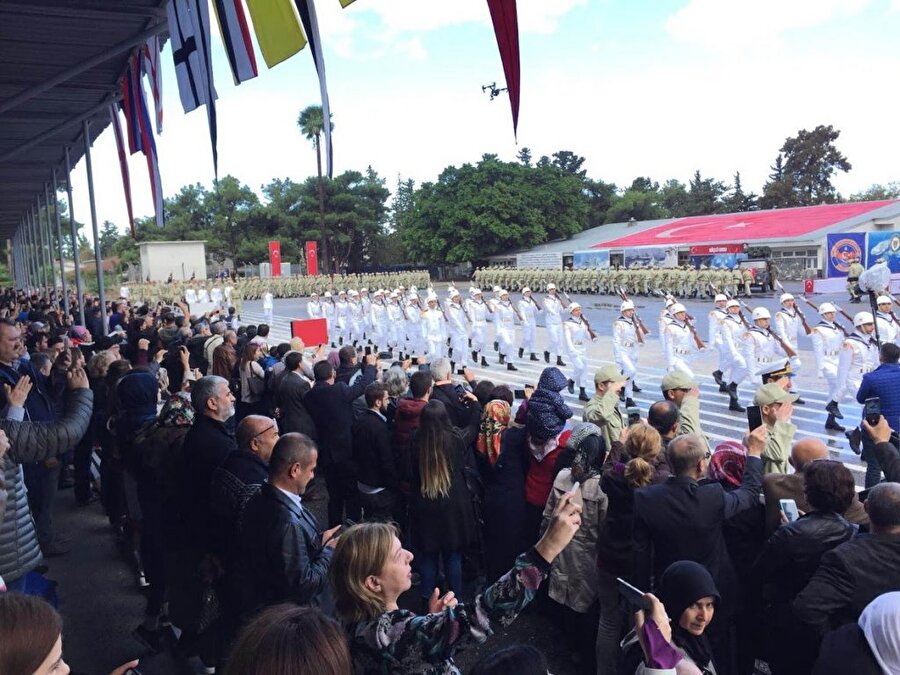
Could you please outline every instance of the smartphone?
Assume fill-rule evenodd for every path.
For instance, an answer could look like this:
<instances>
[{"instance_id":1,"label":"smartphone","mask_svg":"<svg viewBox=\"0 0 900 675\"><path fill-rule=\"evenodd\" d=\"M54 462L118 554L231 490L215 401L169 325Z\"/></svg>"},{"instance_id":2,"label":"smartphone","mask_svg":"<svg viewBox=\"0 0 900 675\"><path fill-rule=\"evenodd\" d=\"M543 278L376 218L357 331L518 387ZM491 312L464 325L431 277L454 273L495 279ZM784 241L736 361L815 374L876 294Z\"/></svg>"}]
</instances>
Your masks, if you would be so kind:
<instances>
[{"instance_id":1,"label":"smartphone","mask_svg":"<svg viewBox=\"0 0 900 675\"><path fill-rule=\"evenodd\" d=\"M525 390L523 389L515 389L514 392L514 398L517 399L525 399Z\"/></svg>"},{"instance_id":2,"label":"smartphone","mask_svg":"<svg viewBox=\"0 0 900 675\"><path fill-rule=\"evenodd\" d=\"M646 612L652 611L652 604L644 597L644 593L621 578L617 578L617 582L619 594L628 602L628 604L636 609L640 609Z\"/></svg>"},{"instance_id":3,"label":"smartphone","mask_svg":"<svg viewBox=\"0 0 900 675\"><path fill-rule=\"evenodd\" d=\"M747 406L746 410L749 428L750 432L763 425L762 415L760 406Z\"/></svg>"},{"instance_id":4,"label":"smartphone","mask_svg":"<svg viewBox=\"0 0 900 675\"><path fill-rule=\"evenodd\" d=\"M781 511L785 514L788 522L795 522L799 517L799 512L795 499L780 499L779 502Z\"/></svg>"},{"instance_id":5,"label":"smartphone","mask_svg":"<svg viewBox=\"0 0 900 675\"><path fill-rule=\"evenodd\" d=\"M864 413L866 421L871 425L874 426L878 424L881 416L880 397L872 397L866 399L864 403Z\"/></svg>"}]
</instances>

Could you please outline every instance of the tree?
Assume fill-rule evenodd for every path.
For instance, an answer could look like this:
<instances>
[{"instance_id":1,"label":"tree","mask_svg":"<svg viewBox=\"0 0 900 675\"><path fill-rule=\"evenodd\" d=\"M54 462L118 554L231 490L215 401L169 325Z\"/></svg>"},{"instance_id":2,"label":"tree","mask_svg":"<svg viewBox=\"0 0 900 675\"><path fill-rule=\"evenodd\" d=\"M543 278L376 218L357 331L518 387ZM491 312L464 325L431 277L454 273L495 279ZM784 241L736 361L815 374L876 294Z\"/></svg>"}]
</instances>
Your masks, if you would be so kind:
<instances>
[{"instance_id":1,"label":"tree","mask_svg":"<svg viewBox=\"0 0 900 675\"><path fill-rule=\"evenodd\" d=\"M320 105L310 105L300 112L297 123L306 139L312 141L317 156L318 190L320 217L320 229L325 230L325 189L322 170L321 143L321 137L325 128L324 113ZM324 264L324 271L330 271L329 263L330 259L328 241L322 239L322 245ZM328 123L333 131L334 126L330 119Z\"/></svg>"},{"instance_id":2,"label":"tree","mask_svg":"<svg viewBox=\"0 0 900 675\"><path fill-rule=\"evenodd\" d=\"M767 209L790 207L798 205L794 190L793 177L785 171L783 154L779 154L776 159L775 164L771 169L773 173L769 174L769 179L763 188L763 194L759 201L760 208Z\"/></svg>"},{"instance_id":3,"label":"tree","mask_svg":"<svg viewBox=\"0 0 900 675\"><path fill-rule=\"evenodd\" d=\"M743 212L756 210L757 206L756 202L758 198L756 194L752 192L748 194L743 191L740 172L736 172L734 176L734 185L731 193L722 199L723 208L727 212Z\"/></svg>"},{"instance_id":4,"label":"tree","mask_svg":"<svg viewBox=\"0 0 900 675\"><path fill-rule=\"evenodd\" d=\"M105 219L99 231L99 247L102 257L108 257L112 254L114 245L122 235L114 223Z\"/></svg>"},{"instance_id":5,"label":"tree","mask_svg":"<svg viewBox=\"0 0 900 675\"><path fill-rule=\"evenodd\" d=\"M841 132L832 126L819 125L811 132L801 128L796 137L788 137L782 146L776 166L781 169L780 183L767 184L768 191L764 189L764 197L767 203L775 207L786 206L803 206L837 202L840 198L832 183L832 176L838 171L846 172L851 170L852 166L843 154L836 148L835 143Z\"/></svg>"},{"instance_id":6,"label":"tree","mask_svg":"<svg viewBox=\"0 0 900 675\"><path fill-rule=\"evenodd\" d=\"M722 182L709 178L703 179L698 169L689 183L688 199L685 215L705 215L718 213L723 210L720 200L728 189Z\"/></svg>"},{"instance_id":7,"label":"tree","mask_svg":"<svg viewBox=\"0 0 900 675\"><path fill-rule=\"evenodd\" d=\"M637 221L652 220L668 216L659 203L660 195L655 191L648 191L632 189L628 189L611 205L606 215L606 223L628 222L632 218Z\"/></svg>"},{"instance_id":8,"label":"tree","mask_svg":"<svg viewBox=\"0 0 900 675\"><path fill-rule=\"evenodd\" d=\"M589 211L587 227L595 227L604 224L608 210L617 198L617 186L613 183L606 183L601 180L584 179L584 191L587 197L589 204Z\"/></svg>"},{"instance_id":9,"label":"tree","mask_svg":"<svg viewBox=\"0 0 900 675\"><path fill-rule=\"evenodd\" d=\"M689 209L690 197L686 186L676 179L670 179L659 189L659 204L662 210L670 217L682 217L689 214Z\"/></svg>"},{"instance_id":10,"label":"tree","mask_svg":"<svg viewBox=\"0 0 900 675\"><path fill-rule=\"evenodd\" d=\"M414 204L415 183L412 178L405 181L398 175L396 191L392 200L390 222L391 230L395 232L400 232L406 224L406 217L413 208Z\"/></svg>"},{"instance_id":11,"label":"tree","mask_svg":"<svg viewBox=\"0 0 900 675\"><path fill-rule=\"evenodd\" d=\"M228 242L228 253L236 267L238 259L238 247L239 233L243 234L246 230L246 223L259 206L258 196L247 186L242 184L234 177L229 175L219 180L214 192L207 193L204 202L204 207L209 215L209 224L214 246L208 246L209 251L221 258L223 251L223 242ZM257 259L266 257L261 255Z\"/></svg>"},{"instance_id":12,"label":"tree","mask_svg":"<svg viewBox=\"0 0 900 675\"><path fill-rule=\"evenodd\" d=\"M875 201L895 199L900 198L900 182L890 182L884 185L880 184L874 184L862 192L851 194L848 200L852 202L867 201Z\"/></svg>"},{"instance_id":13,"label":"tree","mask_svg":"<svg viewBox=\"0 0 900 675\"><path fill-rule=\"evenodd\" d=\"M564 150L553 153L553 159L551 164L563 172L584 179L587 172L581 168L585 161L585 157L581 157L570 151Z\"/></svg>"},{"instance_id":14,"label":"tree","mask_svg":"<svg viewBox=\"0 0 900 675\"><path fill-rule=\"evenodd\" d=\"M531 150L527 147L523 147L517 154L517 158L523 165L531 167L532 155Z\"/></svg>"}]
</instances>

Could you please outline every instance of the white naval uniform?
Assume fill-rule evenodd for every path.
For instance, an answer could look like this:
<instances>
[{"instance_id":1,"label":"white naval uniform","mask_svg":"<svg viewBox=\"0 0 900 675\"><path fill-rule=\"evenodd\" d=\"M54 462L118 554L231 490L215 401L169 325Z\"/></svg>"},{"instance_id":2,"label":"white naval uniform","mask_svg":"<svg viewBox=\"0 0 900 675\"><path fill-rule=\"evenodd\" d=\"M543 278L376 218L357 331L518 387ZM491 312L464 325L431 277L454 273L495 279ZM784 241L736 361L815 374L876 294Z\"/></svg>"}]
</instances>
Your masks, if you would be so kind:
<instances>
[{"instance_id":1,"label":"white naval uniform","mask_svg":"<svg viewBox=\"0 0 900 675\"><path fill-rule=\"evenodd\" d=\"M350 328L349 307L347 301L339 299L335 301L335 325L336 335L340 340L338 341L343 343L348 341Z\"/></svg>"},{"instance_id":2,"label":"white naval uniform","mask_svg":"<svg viewBox=\"0 0 900 675\"><path fill-rule=\"evenodd\" d=\"M196 290L193 288L189 288L185 290L185 300L188 305L198 302L198 298Z\"/></svg>"},{"instance_id":3,"label":"white naval uniform","mask_svg":"<svg viewBox=\"0 0 900 675\"><path fill-rule=\"evenodd\" d=\"M446 337L445 331L446 327L446 322L440 309L436 308L432 309L428 308L421 313L421 321L422 331L426 347L426 353L429 361L433 361L444 356Z\"/></svg>"},{"instance_id":4,"label":"white naval uniform","mask_svg":"<svg viewBox=\"0 0 900 675\"><path fill-rule=\"evenodd\" d=\"M725 318L719 326L718 343L719 351L719 366L722 371L722 380L727 384L739 384L745 380L749 371L749 365L741 348L744 335L747 331L739 315L726 313Z\"/></svg>"},{"instance_id":5,"label":"white naval uniform","mask_svg":"<svg viewBox=\"0 0 900 675\"><path fill-rule=\"evenodd\" d=\"M757 326L752 326L745 334L743 338L743 346L744 358L751 378L757 378L760 385L763 373L771 371L771 366L776 363L783 365L788 362L788 356L777 340L769 331Z\"/></svg>"},{"instance_id":6,"label":"white naval uniform","mask_svg":"<svg viewBox=\"0 0 900 675\"><path fill-rule=\"evenodd\" d=\"M463 368L468 367L469 363L468 336L468 324L462 305L451 301L447 309L447 325L450 337L450 345L452 349L452 358L459 368Z\"/></svg>"},{"instance_id":7,"label":"white naval uniform","mask_svg":"<svg viewBox=\"0 0 900 675\"><path fill-rule=\"evenodd\" d=\"M371 330L369 337L378 350L386 350L388 343L388 310L383 301L376 300L371 303L370 312L370 320Z\"/></svg>"},{"instance_id":8,"label":"white naval uniform","mask_svg":"<svg viewBox=\"0 0 900 675\"><path fill-rule=\"evenodd\" d=\"M678 369L693 378L694 374L688 363L697 356L698 352L693 336L687 325L673 318L665 328L666 363L668 372Z\"/></svg>"},{"instance_id":9,"label":"white naval uniform","mask_svg":"<svg viewBox=\"0 0 900 675\"><path fill-rule=\"evenodd\" d=\"M322 306L323 316L326 320L329 343L336 344L337 340L336 319L336 307L333 299L330 299L322 302Z\"/></svg>"},{"instance_id":10,"label":"white naval uniform","mask_svg":"<svg viewBox=\"0 0 900 675\"><path fill-rule=\"evenodd\" d=\"M273 294L268 291L263 294L263 312L266 318L266 322L271 326L274 322L274 305ZM205 290L201 289L201 297Z\"/></svg>"},{"instance_id":11,"label":"white naval uniform","mask_svg":"<svg viewBox=\"0 0 900 675\"><path fill-rule=\"evenodd\" d=\"M482 355L486 344L487 320L487 316L490 310L488 305L483 301L477 301L471 298L468 302L468 311L471 322L471 350Z\"/></svg>"},{"instance_id":12,"label":"white naval uniform","mask_svg":"<svg viewBox=\"0 0 900 675\"><path fill-rule=\"evenodd\" d=\"M120 297L126 299L124 300L128 300L130 296L130 290L128 286L121 286L120 289Z\"/></svg>"},{"instance_id":13,"label":"white naval uniform","mask_svg":"<svg viewBox=\"0 0 900 675\"><path fill-rule=\"evenodd\" d=\"M821 320L812 330L811 337L816 360L816 367L818 372L827 382L829 389L829 400L839 402L843 387L838 380L838 362L840 350L845 338L843 331L834 324Z\"/></svg>"},{"instance_id":14,"label":"white naval uniform","mask_svg":"<svg viewBox=\"0 0 900 675\"><path fill-rule=\"evenodd\" d=\"M213 302L216 307L221 309L223 305L223 293L221 288L216 286L211 289L210 296L211 302Z\"/></svg>"},{"instance_id":15,"label":"white naval uniform","mask_svg":"<svg viewBox=\"0 0 900 675\"><path fill-rule=\"evenodd\" d=\"M405 338L406 352L410 354L421 355L425 353L425 347L421 324L422 310L420 306L415 301L409 300L405 308L406 315L405 326Z\"/></svg>"},{"instance_id":16,"label":"white naval uniform","mask_svg":"<svg viewBox=\"0 0 900 675\"><path fill-rule=\"evenodd\" d=\"M537 314L540 310L540 307L532 297L531 299L521 299L518 303L519 312L522 317L521 346L525 353L535 354L536 350L536 326Z\"/></svg>"},{"instance_id":17,"label":"white naval uniform","mask_svg":"<svg viewBox=\"0 0 900 675\"><path fill-rule=\"evenodd\" d=\"M723 348L722 324L728 315L727 309L717 307L708 313L708 339L707 344L718 351L719 361L718 370L724 375L727 366L730 359L723 352Z\"/></svg>"},{"instance_id":18,"label":"white naval uniform","mask_svg":"<svg viewBox=\"0 0 900 675\"><path fill-rule=\"evenodd\" d=\"M663 309L657 322L658 334L660 337L661 349L664 356L667 352L666 339L666 328L671 322L675 321L674 317L669 313L668 309Z\"/></svg>"},{"instance_id":19,"label":"white naval uniform","mask_svg":"<svg viewBox=\"0 0 900 675\"><path fill-rule=\"evenodd\" d=\"M317 301L310 300L306 306L306 312L309 319L315 319L324 318L324 313L323 302L316 300Z\"/></svg>"},{"instance_id":20,"label":"white naval uniform","mask_svg":"<svg viewBox=\"0 0 900 675\"><path fill-rule=\"evenodd\" d=\"M586 351L588 343L592 341L586 324L582 319L573 317L566 320L563 325L565 344L571 370L570 379L574 382L576 387L583 388L587 386L588 379Z\"/></svg>"},{"instance_id":21,"label":"white naval uniform","mask_svg":"<svg viewBox=\"0 0 900 675\"><path fill-rule=\"evenodd\" d=\"M548 294L544 297L543 306L545 313L545 325L547 330L548 340L547 351L561 356L567 345L564 341L563 330L561 313L563 309L562 304L558 297Z\"/></svg>"},{"instance_id":22,"label":"white naval uniform","mask_svg":"<svg viewBox=\"0 0 900 675\"><path fill-rule=\"evenodd\" d=\"M371 321L371 308L372 302L368 295L360 298L360 302L362 309L363 333L366 338L371 341L372 326Z\"/></svg>"},{"instance_id":23,"label":"white naval uniform","mask_svg":"<svg viewBox=\"0 0 900 675\"><path fill-rule=\"evenodd\" d=\"M210 298L208 290L205 287L201 287L198 292L198 298L199 302L206 303L210 303Z\"/></svg>"},{"instance_id":24,"label":"white naval uniform","mask_svg":"<svg viewBox=\"0 0 900 675\"><path fill-rule=\"evenodd\" d=\"M405 337L405 331L403 319L403 312L398 302L390 301L387 306L388 330L388 346L390 350L394 350L403 346Z\"/></svg>"},{"instance_id":25,"label":"white naval uniform","mask_svg":"<svg viewBox=\"0 0 900 675\"><path fill-rule=\"evenodd\" d=\"M900 327L890 313L884 313L879 311L875 315L879 334L879 338L882 344L888 342L892 342L896 344L900 344Z\"/></svg>"},{"instance_id":26,"label":"white naval uniform","mask_svg":"<svg viewBox=\"0 0 900 675\"><path fill-rule=\"evenodd\" d=\"M879 349L873 335L864 335L854 330L843 342L838 358L837 377L838 385L837 394L838 398L833 399L840 403L843 398L848 396L851 400L855 400L856 394L861 384L863 375L873 370L879 363Z\"/></svg>"},{"instance_id":27,"label":"white naval uniform","mask_svg":"<svg viewBox=\"0 0 900 675\"><path fill-rule=\"evenodd\" d=\"M226 309L233 306L233 288L230 284L224 287L224 293L225 305Z\"/></svg>"},{"instance_id":28,"label":"white naval uniform","mask_svg":"<svg viewBox=\"0 0 900 675\"><path fill-rule=\"evenodd\" d=\"M797 374L802 367L802 363L799 357L799 340L800 336L804 331L799 313L795 309L791 311L785 308L781 308L774 314L774 325L775 331L797 354L789 359L792 373Z\"/></svg>"},{"instance_id":29,"label":"white naval uniform","mask_svg":"<svg viewBox=\"0 0 900 675\"><path fill-rule=\"evenodd\" d=\"M349 300L348 304L350 319L350 340L355 344L363 340L365 325L363 314L363 307L360 301L356 300Z\"/></svg>"},{"instance_id":30,"label":"white naval uniform","mask_svg":"<svg viewBox=\"0 0 900 675\"><path fill-rule=\"evenodd\" d=\"M499 345L499 350L500 355L506 357L507 360L511 360L515 351L515 309L510 301L500 301L494 304L495 319L495 338Z\"/></svg>"},{"instance_id":31,"label":"white naval uniform","mask_svg":"<svg viewBox=\"0 0 900 675\"><path fill-rule=\"evenodd\" d=\"M638 362L638 350L641 343L638 339L638 332L640 328L636 321L621 315L613 322L613 347L614 359L624 376L628 378L625 387L625 394L628 399L633 398L633 383Z\"/></svg>"}]
</instances>

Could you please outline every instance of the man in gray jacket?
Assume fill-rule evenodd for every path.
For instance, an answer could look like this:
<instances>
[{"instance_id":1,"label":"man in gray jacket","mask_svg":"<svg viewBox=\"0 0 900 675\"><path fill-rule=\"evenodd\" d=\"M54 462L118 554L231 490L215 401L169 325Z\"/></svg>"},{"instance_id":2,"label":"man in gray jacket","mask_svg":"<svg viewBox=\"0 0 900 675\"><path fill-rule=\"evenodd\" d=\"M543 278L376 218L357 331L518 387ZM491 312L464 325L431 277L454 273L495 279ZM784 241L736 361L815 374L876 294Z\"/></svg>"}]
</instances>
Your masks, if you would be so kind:
<instances>
[{"instance_id":1,"label":"man in gray jacket","mask_svg":"<svg viewBox=\"0 0 900 675\"><path fill-rule=\"evenodd\" d=\"M8 451L3 452L4 443L0 442L0 545L0 574L10 590L21 590L25 575L41 563L42 557L28 503L20 463L43 461L73 448L87 430L91 415L93 396L84 370L80 368L67 373L68 391L66 395L64 413L57 422L25 422L23 405L31 387L30 379L22 377L14 388L4 384L9 403L8 416L0 421L0 429L8 438Z\"/></svg>"}]
</instances>

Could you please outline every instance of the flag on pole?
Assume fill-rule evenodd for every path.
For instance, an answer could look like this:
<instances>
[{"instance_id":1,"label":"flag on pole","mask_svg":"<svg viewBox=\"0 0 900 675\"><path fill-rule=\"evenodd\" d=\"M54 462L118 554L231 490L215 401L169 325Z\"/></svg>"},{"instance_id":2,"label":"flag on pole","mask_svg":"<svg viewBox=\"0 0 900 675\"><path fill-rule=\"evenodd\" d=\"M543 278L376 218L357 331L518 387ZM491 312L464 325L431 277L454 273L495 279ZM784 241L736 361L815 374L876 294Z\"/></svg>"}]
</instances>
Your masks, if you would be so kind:
<instances>
[{"instance_id":1,"label":"flag on pole","mask_svg":"<svg viewBox=\"0 0 900 675\"><path fill-rule=\"evenodd\" d=\"M206 0L170 0L167 9L169 32L172 43L172 50L181 101L185 112L189 112L202 105L206 106L213 155L214 171L217 178L217 126L215 105L216 93L214 89L210 47L210 29L209 8Z\"/></svg>"},{"instance_id":2,"label":"flag on pole","mask_svg":"<svg viewBox=\"0 0 900 675\"><path fill-rule=\"evenodd\" d=\"M162 133L163 114L162 103L162 71L160 63L161 42L159 36L157 35L147 40L142 49L142 71L147 75L150 85L151 94L154 102L156 131L157 135Z\"/></svg>"},{"instance_id":3,"label":"flag on pole","mask_svg":"<svg viewBox=\"0 0 900 675\"><path fill-rule=\"evenodd\" d=\"M141 88L138 99L139 125L143 148L147 163L152 196L154 205L156 225L161 228L164 226L164 209L163 194L157 151L151 125L151 117Z\"/></svg>"},{"instance_id":4,"label":"flag on pole","mask_svg":"<svg viewBox=\"0 0 900 675\"><path fill-rule=\"evenodd\" d=\"M141 90L140 83L140 70L134 67L135 59L130 58L122 80L122 90L123 94L122 107L125 116L129 153L134 154L143 149L140 133L138 99Z\"/></svg>"},{"instance_id":5,"label":"flag on pole","mask_svg":"<svg viewBox=\"0 0 900 675\"><path fill-rule=\"evenodd\" d=\"M290 0L247 0L247 5L251 15L257 40L267 66L271 68L303 49L307 45Z\"/></svg>"},{"instance_id":6,"label":"flag on pole","mask_svg":"<svg viewBox=\"0 0 900 675\"><path fill-rule=\"evenodd\" d=\"M314 0L294 0L309 42L313 59L318 73L322 103L323 121L323 128L325 139L326 173L330 179L333 174L333 153L331 133L331 118L324 60Z\"/></svg>"},{"instance_id":7,"label":"flag on pole","mask_svg":"<svg viewBox=\"0 0 900 675\"><path fill-rule=\"evenodd\" d=\"M256 61L242 0L213 0L213 5L235 83L237 84L256 77L258 73Z\"/></svg>"},{"instance_id":8,"label":"flag on pole","mask_svg":"<svg viewBox=\"0 0 900 675\"><path fill-rule=\"evenodd\" d=\"M356 0L340 0L340 3L343 9L347 7L355 1Z\"/></svg>"},{"instance_id":9,"label":"flag on pole","mask_svg":"<svg viewBox=\"0 0 900 675\"><path fill-rule=\"evenodd\" d=\"M117 107L116 103L112 103L108 106L114 132L123 185L131 234L133 239L135 236L134 221L130 180L130 176L122 133L122 129Z\"/></svg>"},{"instance_id":10,"label":"flag on pole","mask_svg":"<svg viewBox=\"0 0 900 675\"><path fill-rule=\"evenodd\" d=\"M517 130L520 95L520 66L516 0L487 0L489 7L504 70L511 108L515 136Z\"/></svg>"}]
</instances>

